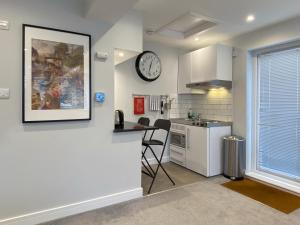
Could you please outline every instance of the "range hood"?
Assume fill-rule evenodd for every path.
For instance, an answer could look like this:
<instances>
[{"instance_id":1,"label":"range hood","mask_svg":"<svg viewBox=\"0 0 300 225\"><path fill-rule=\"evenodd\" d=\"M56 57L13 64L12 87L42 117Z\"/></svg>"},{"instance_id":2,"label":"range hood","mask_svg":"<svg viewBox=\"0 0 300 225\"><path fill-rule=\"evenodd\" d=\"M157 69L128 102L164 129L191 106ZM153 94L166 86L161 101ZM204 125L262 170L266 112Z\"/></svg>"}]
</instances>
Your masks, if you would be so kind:
<instances>
[{"instance_id":1,"label":"range hood","mask_svg":"<svg viewBox=\"0 0 300 225\"><path fill-rule=\"evenodd\" d=\"M220 80L209 80L211 81L200 82L190 83L185 86L188 88L197 89L208 90L214 88L224 88L231 89L232 87L232 81Z\"/></svg>"}]
</instances>

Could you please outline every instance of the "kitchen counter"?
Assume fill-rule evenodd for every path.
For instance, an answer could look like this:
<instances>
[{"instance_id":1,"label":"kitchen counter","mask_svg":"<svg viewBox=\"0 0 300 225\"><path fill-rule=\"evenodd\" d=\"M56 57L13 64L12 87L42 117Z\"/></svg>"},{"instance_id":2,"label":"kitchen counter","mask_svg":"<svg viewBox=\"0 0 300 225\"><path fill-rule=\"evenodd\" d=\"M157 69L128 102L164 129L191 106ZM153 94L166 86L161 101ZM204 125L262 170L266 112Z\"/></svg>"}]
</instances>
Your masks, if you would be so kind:
<instances>
[{"instance_id":1,"label":"kitchen counter","mask_svg":"<svg viewBox=\"0 0 300 225\"><path fill-rule=\"evenodd\" d=\"M140 131L152 130L156 130L159 128L152 126L146 126L138 124L133 122L129 122L125 121L124 124L124 126L120 127L114 127L116 128L112 131L115 133L129 132Z\"/></svg>"},{"instance_id":2,"label":"kitchen counter","mask_svg":"<svg viewBox=\"0 0 300 225\"><path fill-rule=\"evenodd\" d=\"M209 128L214 127L221 127L232 126L232 122L228 122L222 121L212 120L200 119L200 121L195 121L187 119L181 118L174 118L176 119L171 119L171 123L183 124L184 125L193 126Z\"/></svg>"}]
</instances>

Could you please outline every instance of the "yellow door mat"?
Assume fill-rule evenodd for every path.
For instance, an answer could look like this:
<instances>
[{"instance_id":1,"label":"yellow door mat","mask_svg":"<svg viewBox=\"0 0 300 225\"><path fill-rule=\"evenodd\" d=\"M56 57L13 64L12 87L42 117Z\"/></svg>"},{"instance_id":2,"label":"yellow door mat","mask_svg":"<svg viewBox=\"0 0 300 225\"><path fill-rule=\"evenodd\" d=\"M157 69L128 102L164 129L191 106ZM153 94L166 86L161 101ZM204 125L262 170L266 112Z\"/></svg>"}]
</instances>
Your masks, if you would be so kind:
<instances>
[{"instance_id":1,"label":"yellow door mat","mask_svg":"<svg viewBox=\"0 0 300 225\"><path fill-rule=\"evenodd\" d=\"M300 208L300 197L296 195L275 188L249 179L245 179L240 181L232 181L222 184L225 187L232 190L251 198L282 212L288 214L299 208Z\"/></svg>"}]
</instances>

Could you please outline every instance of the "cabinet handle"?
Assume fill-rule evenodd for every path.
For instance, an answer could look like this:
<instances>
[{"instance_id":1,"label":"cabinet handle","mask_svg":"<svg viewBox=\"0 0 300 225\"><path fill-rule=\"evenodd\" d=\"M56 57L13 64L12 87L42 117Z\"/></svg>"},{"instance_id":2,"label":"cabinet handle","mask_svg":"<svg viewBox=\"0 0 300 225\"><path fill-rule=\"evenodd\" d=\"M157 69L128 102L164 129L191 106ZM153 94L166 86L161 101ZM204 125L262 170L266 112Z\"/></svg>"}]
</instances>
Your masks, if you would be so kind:
<instances>
[{"instance_id":1,"label":"cabinet handle","mask_svg":"<svg viewBox=\"0 0 300 225\"><path fill-rule=\"evenodd\" d=\"M186 139L187 145L187 149L191 148L190 147L190 130L191 129L187 128L187 141Z\"/></svg>"}]
</instances>

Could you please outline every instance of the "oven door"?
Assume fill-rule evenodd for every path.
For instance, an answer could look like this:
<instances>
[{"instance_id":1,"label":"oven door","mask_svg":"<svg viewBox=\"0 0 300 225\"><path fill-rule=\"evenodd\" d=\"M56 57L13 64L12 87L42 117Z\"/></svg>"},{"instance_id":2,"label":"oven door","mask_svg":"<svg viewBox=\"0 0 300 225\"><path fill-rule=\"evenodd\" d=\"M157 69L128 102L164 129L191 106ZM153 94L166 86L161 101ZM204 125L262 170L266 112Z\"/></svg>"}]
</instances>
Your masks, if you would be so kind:
<instances>
[{"instance_id":1,"label":"oven door","mask_svg":"<svg viewBox=\"0 0 300 225\"><path fill-rule=\"evenodd\" d=\"M185 134L173 132L171 132L170 135L170 144L178 147L185 148L186 146L186 139Z\"/></svg>"}]
</instances>

